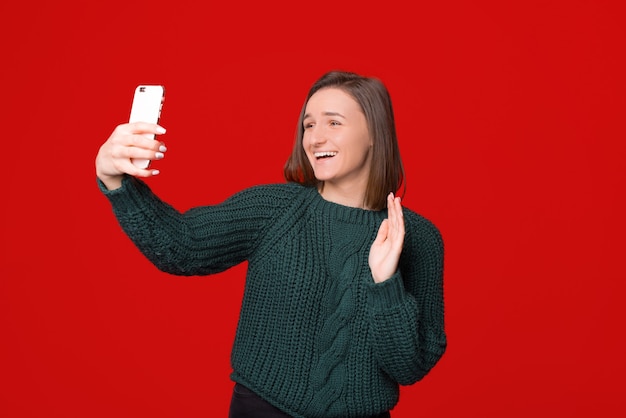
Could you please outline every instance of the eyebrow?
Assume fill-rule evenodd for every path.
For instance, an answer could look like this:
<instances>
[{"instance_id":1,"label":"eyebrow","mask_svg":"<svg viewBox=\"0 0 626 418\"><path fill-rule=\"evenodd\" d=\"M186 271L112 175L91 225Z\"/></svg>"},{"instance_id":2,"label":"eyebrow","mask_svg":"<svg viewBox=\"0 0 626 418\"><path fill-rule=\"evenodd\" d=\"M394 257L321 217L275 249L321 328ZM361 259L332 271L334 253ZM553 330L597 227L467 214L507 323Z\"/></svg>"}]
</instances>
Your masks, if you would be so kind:
<instances>
[{"instance_id":1,"label":"eyebrow","mask_svg":"<svg viewBox=\"0 0 626 418\"><path fill-rule=\"evenodd\" d=\"M330 116L332 117L336 116L346 119L346 117L340 113L331 111L326 111L321 114L324 116ZM312 116L308 113L304 115L303 120L308 118Z\"/></svg>"}]
</instances>

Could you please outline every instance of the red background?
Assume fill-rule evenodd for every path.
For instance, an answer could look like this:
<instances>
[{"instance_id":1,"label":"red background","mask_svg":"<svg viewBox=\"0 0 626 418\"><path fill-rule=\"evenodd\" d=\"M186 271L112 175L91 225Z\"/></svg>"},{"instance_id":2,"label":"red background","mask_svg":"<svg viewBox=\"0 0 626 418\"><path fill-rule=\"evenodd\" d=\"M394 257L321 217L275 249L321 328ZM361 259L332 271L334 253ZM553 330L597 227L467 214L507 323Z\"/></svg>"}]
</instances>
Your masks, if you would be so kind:
<instances>
[{"instance_id":1,"label":"red background","mask_svg":"<svg viewBox=\"0 0 626 418\"><path fill-rule=\"evenodd\" d=\"M290 150L298 112L309 86L327 69L346 69L381 78L392 93L408 180L405 204L437 223L446 241L446 314L449 349L441 361L422 382L404 389L393 417L525 417L535 414L563 417L619 417L625 413L624 263L626 60L626 29L622 1L478 1L415 2L409 7L383 1L369 6L362 2L264 4L176 2L3 2L0 8L2 98L0 304L0 417L226 417L230 394L229 357L244 280L245 265L210 278L178 278L159 272L138 253L118 227L106 200L96 188L93 158L116 124L127 121L133 89L138 83L162 83L168 89L162 117L169 152L158 166L163 174L148 181L155 191L179 209L219 202L245 186L282 181L282 166Z\"/></svg>"}]
</instances>

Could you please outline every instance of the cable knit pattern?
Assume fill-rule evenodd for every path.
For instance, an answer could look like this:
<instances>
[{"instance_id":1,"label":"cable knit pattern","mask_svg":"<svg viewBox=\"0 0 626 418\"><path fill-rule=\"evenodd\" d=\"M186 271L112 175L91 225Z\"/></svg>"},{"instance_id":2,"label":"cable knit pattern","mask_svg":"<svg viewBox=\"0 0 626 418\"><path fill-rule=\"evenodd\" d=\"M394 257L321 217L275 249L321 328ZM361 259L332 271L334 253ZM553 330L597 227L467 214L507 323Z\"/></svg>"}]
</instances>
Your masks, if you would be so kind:
<instances>
[{"instance_id":1,"label":"cable knit pattern","mask_svg":"<svg viewBox=\"0 0 626 418\"><path fill-rule=\"evenodd\" d=\"M443 311L443 244L438 230L428 220L405 208L406 236L398 272L384 283L374 284L368 264L369 248L387 211L369 211L326 202L315 189L291 183L252 187L234 195L219 205L203 206L181 213L155 196L144 182L127 176L120 189L108 192L100 182L100 188L110 201L120 225L146 257L161 270L179 275L205 275L217 273L244 261L249 263L239 322L231 357L233 380L246 385L268 401L294 417L357 417L377 414L391 409L398 402L399 384L412 384L426 375L444 353L446 346Z\"/></svg>"}]
</instances>

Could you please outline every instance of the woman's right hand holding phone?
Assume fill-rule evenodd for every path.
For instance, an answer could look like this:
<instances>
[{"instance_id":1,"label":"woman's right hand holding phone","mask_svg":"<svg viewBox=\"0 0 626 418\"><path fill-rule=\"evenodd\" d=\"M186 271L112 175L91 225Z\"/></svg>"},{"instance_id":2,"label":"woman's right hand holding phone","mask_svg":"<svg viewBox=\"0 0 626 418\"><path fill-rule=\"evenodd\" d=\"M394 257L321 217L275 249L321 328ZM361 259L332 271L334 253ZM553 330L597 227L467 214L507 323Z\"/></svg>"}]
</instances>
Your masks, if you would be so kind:
<instances>
[{"instance_id":1,"label":"woman's right hand holding phone","mask_svg":"<svg viewBox=\"0 0 626 418\"><path fill-rule=\"evenodd\" d=\"M165 129L158 125L149 123L137 122L118 125L108 139L100 148L95 161L97 176L109 190L120 188L124 174L140 177L148 177L156 175L160 172L150 168L141 168L134 164L132 160L158 160L163 158L167 147L160 141L149 138L152 134L160 135L165 133Z\"/></svg>"}]
</instances>

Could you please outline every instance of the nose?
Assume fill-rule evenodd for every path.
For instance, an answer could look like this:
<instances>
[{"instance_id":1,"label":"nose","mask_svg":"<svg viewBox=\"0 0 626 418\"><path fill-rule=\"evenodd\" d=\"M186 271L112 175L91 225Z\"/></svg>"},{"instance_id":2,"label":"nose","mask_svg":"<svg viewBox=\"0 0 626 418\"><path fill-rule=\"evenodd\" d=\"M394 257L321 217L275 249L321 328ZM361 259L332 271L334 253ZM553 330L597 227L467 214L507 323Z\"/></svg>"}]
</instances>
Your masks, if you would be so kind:
<instances>
[{"instance_id":1,"label":"nose","mask_svg":"<svg viewBox=\"0 0 626 418\"><path fill-rule=\"evenodd\" d=\"M322 127L316 126L312 126L314 127L309 128L310 140L312 145L317 146L325 143L326 141L326 136L324 131Z\"/></svg>"}]
</instances>

